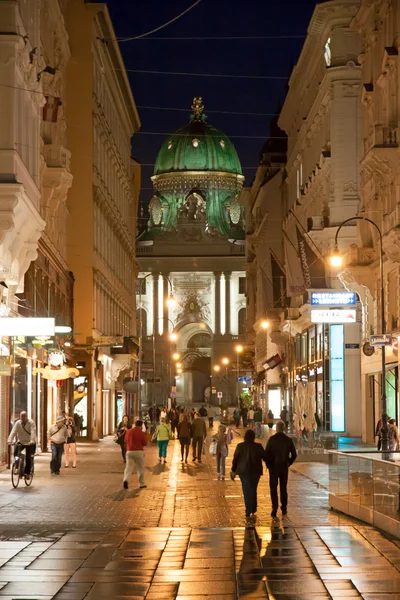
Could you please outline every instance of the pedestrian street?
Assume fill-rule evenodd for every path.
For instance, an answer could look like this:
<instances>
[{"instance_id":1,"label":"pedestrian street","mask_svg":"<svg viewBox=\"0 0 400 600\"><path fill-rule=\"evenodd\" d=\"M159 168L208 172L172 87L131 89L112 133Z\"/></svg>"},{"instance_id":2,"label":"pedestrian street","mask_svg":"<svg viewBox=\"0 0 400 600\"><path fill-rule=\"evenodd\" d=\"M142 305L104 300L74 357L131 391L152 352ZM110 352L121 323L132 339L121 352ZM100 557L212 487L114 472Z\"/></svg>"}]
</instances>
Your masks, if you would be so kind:
<instances>
[{"instance_id":1,"label":"pedestrian street","mask_svg":"<svg viewBox=\"0 0 400 600\"><path fill-rule=\"evenodd\" d=\"M373 528L328 510L326 490L295 471L290 472L288 516L273 521L267 487L269 477L264 474L259 487L258 521L255 528L244 528L244 507L239 480L218 481L214 460L208 453L201 464L181 464L179 442L170 442L166 465L158 464L156 448L152 443L146 451L145 489L139 491L133 474L128 491L122 488L123 464L119 447L109 438L95 444L79 444L77 469L63 469L59 477L49 476L49 454L36 457L36 473L32 486L11 489L9 470L0 473L0 599L43 599L74 600L111 598L115 599L220 600L276 598L280 600L364 598L368 600L400 599L400 540L391 539ZM227 466L229 472L233 451L231 446ZM236 435L233 444L242 439Z\"/></svg>"}]
</instances>

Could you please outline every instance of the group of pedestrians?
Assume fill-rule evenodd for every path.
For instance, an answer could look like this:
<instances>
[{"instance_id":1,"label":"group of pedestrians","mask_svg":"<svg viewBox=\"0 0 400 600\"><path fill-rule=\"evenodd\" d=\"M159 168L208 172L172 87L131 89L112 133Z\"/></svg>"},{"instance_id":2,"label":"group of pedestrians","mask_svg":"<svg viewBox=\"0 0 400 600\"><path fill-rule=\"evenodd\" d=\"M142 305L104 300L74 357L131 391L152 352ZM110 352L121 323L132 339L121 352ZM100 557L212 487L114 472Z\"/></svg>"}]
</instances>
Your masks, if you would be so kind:
<instances>
[{"instance_id":1,"label":"group of pedestrians","mask_svg":"<svg viewBox=\"0 0 400 600\"><path fill-rule=\"evenodd\" d=\"M233 481L237 475L241 482L244 496L246 521L249 525L253 523L257 512L257 489L263 470L264 462L269 472L269 482L272 507L271 516L275 518L279 509L278 486L282 515L287 514L288 498L287 489L289 468L296 459L297 455L293 440L285 434L286 424L282 419L276 423L276 433L270 437L265 449L262 444L256 442L256 433L253 428L247 429L244 436L244 441L236 446L230 475ZM187 464L191 444L193 453L192 461L202 463L203 450L207 434L206 420L210 416L204 406L197 412L194 408L189 412L187 408L175 409L179 416L176 429L181 451L181 462ZM143 423L138 419L133 428L127 426L124 438L126 449L126 465L123 478L123 487L128 490L130 477L135 466L138 475L140 488L147 487L144 481L144 450L149 438L143 430ZM209 448L210 453L215 456L218 480L224 480L226 476L226 461L233 435L230 429L220 423L217 433L212 436ZM166 465L169 440L175 439L169 419L169 415L160 410L160 420L151 439L158 444L158 461ZM255 407L254 414L259 407Z\"/></svg>"}]
</instances>

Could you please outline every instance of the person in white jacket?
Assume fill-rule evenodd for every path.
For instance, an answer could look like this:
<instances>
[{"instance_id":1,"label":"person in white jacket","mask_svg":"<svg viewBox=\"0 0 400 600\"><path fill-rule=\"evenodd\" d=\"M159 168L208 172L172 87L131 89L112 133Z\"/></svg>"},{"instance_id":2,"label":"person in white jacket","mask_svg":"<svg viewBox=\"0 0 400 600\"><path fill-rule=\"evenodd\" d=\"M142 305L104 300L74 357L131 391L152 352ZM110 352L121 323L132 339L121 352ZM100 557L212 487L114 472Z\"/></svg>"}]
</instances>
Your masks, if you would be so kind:
<instances>
[{"instance_id":1,"label":"person in white jacket","mask_svg":"<svg viewBox=\"0 0 400 600\"><path fill-rule=\"evenodd\" d=\"M26 411L22 411L20 414L20 419L15 422L8 439L8 444L12 444L15 438L17 442L14 453L16 457L25 447L26 451L26 458L24 476L28 479L31 477L32 457L35 453L36 447L36 426L33 420L29 419Z\"/></svg>"},{"instance_id":2,"label":"person in white jacket","mask_svg":"<svg viewBox=\"0 0 400 600\"><path fill-rule=\"evenodd\" d=\"M48 432L48 438L51 443L52 458L50 462L50 468L51 474L59 475L61 466L63 451L64 453L64 444L67 443L68 436L68 432L64 416L61 415L56 418L55 424L51 426Z\"/></svg>"}]
</instances>

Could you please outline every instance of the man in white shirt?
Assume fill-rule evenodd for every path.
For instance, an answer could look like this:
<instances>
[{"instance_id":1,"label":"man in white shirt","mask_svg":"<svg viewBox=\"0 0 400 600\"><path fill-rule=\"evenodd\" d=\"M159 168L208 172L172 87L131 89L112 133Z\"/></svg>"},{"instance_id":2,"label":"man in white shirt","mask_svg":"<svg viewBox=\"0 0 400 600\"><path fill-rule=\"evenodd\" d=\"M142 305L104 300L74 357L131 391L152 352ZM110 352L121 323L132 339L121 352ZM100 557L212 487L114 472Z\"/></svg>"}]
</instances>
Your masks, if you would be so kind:
<instances>
[{"instance_id":1,"label":"man in white shirt","mask_svg":"<svg viewBox=\"0 0 400 600\"><path fill-rule=\"evenodd\" d=\"M18 442L15 448L15 454L17 457L24 448L26 449L25 476L27 478L31 477L32 457L35 453L36 447L36 426L34 421L28 418L26 410L20 413L20 419L15 422L8 439L9 444L13 443L14 439Z\"/></svg>"},{"instance_id":2,"label":"man in white shirt","mask_svg":"<svg viewBox=\"0 0 400 600\"><path fill-rule=\"evenodd\" d=\"M50 462L50 466L51 474L58 475L60 474L61 463L64 450L64 444L67 443L68 433L64 415L61 415L56 418L55 424L51 426L48 432L48 438L51 443L52 458Z\"/></svg>"}]
</instances>

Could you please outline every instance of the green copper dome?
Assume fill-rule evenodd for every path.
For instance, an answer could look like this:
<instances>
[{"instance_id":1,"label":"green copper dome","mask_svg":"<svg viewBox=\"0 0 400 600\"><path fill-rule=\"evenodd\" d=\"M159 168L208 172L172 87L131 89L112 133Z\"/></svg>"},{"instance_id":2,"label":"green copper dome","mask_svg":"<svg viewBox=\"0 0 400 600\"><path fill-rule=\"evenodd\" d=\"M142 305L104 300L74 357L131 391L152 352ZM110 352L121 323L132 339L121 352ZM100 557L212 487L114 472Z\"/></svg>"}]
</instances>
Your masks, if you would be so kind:
<instances>
[{"instance_id":1,"label":"green copper dome","mask_svg":"<svg viewBox=\"0 0 400 600\"><path fill-rule=\"evenodd\" d=\"M242 171L237 152L227 136L219 130L206 123L201 98L196 98L192 107L193 111L190 123L177 131L166 139L160 150L155 163L154 175L169 173L189 171L214 171L241 175Z\"/></svg>"}]
</instances>

